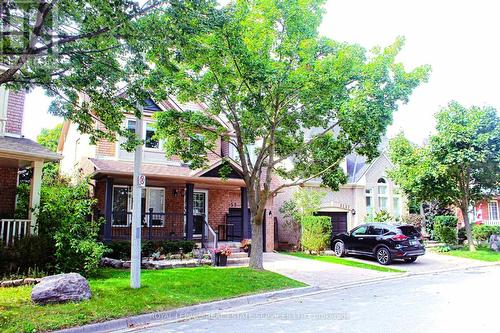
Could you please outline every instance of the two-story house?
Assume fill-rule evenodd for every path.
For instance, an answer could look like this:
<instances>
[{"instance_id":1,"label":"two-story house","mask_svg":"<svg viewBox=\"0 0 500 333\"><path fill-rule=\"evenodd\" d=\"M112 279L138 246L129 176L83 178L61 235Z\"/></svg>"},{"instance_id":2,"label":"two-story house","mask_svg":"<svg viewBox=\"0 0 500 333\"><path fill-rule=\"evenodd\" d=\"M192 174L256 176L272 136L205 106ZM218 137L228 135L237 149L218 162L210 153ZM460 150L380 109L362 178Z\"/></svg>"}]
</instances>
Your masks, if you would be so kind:
<instances>
[{"instance_id":1,"label":"two-story house","mask_svg":"<svg viewBox=\"0 0 500 333\"><path fill-rule=\"evenodd\" d=\"M48 150L35 142L22 136L25 91L10 91L0 86L0 241L8 245L17 239L31 233L36 233L36 211L39 206L43 163L47 161L59 160L61 156ZM15 219L16 195L20 170L31 168L32 172L30 202L30 212L28 218L23 220Z\"/></svg>"},{"instance_id":2,"label":"two-story house","mask_svg":"<svg viewBox=\"0 0 500 333\"><path fill-rule=\"evenodd\" d=\"M331 216L333 233L339 233L348 231L360 224L371 221L375 213L384 210L396 219L407 213L407 202L405 197L394 183L387 176L387 171L394 166L383 151L379 157L368 163L364 157L354 154L348 155L344 160L342 166L348 177L348 182L340 187L339 191L334 192L330 190L321 189L326 192L317 215ZM299 235L297 231L292 231L287 228L283 218L278 210L278 227L279 241L297 245ZM291 198L293 190L278 195L274 202L276 207L280 207L287 200ZM313 180L305 184L304 188L320 190L320 181Z\"/></svg>"},{"instance_id":3,"label":"two-story house","mask_svg":"<svg viewBox=\"0 0 500 333\"><path fill-rule=\"evenodd\" d=\"M231 171L227 179L222 179L219 173L222 163L221 156L228 156L232 150L226 141L219 139L215 152L208 155L210 166L202 170L192 170L176 157L167 159L162 148L162 142L155 138L152 114L171 108L179 108L184 111L195 110L202 110L204 106L198 103L172 103L168 101L157 102L150 99L144 105L144 123L142 137L144 141L142 173L146 178L146 185L142 192L142 239L183 239L196 240L217 235L219 241L238 241L251 237L250 217L248 207L247 192L238 163L230 163ZM98 200L99 213L104 217L103 240L108 241L130 239L131 233L133 166L133 154L121 148L122 139L112 142L102 140L95 145L91 145L88 135L82 135L74 123L66 121L63 126L58 150L65 157L61 162L61 173L72 174L76 171L92 177L95 196ZM273 251L273 233L272 200L266 212L264 250ZM124 114L123 127L135 132L136 120L133 114Z\"/></svg>"}]
</instances>

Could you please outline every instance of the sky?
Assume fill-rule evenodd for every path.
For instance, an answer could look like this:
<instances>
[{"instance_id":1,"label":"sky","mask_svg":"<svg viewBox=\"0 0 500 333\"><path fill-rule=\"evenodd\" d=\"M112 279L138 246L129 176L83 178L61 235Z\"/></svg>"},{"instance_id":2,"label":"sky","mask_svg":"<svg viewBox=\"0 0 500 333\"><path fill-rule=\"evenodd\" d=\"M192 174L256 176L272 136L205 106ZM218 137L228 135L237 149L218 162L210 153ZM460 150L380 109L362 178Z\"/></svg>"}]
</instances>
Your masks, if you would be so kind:
<instances>
[{"instance_id":1,"label":"sky","mask_svg":"<svg viewBox=\"0 0 500 333\"><path fill-rule=\"evenodd\" d=\"M432 71L429 81L416 89L407 105L402 105L394 115L394 120L387 133L390 138L402 130L411 141L421 143L431 133L435 125L433 115L452 100L456 100L466 106L475 105L488 105L500 109L500 44L498 39L500 30L500 2L493 0L421 0L417 1L401 0L328 0L325 6L326 12L320 30L321 34L339 41L359 44L368 49L377 46L385 46L390 44L399 36L406 37L406 45L397 59L410 69L423 64L431 65ZM34 140L43 127L53 128L61 119L48 115L47 111L50 102L41 89L37 89L28 95L25 106L24 135Z\"/></svg>"}]
</instances>

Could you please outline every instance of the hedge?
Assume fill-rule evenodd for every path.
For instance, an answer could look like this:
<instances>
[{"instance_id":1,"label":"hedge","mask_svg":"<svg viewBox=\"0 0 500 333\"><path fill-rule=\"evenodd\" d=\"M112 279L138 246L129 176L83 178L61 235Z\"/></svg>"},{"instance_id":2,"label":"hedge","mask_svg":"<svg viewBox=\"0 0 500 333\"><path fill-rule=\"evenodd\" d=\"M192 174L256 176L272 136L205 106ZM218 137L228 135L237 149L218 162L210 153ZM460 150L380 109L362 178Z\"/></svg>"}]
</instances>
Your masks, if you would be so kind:
<instances>
[{"instance_id":1,"label":"hedge","mask_svg":"<svg viewBox=\"0 0 500 333\"><path fill-rule=\"evenodd\" d=\"M301 242L304 249L310 251L308 252L315 251L317 252L325 250L329 244L330 240L331 232L331 221L330 217L326 216L307 216L301 219L302 231Z\"/></svg>"},{"instance_id":2,"label":"hedge","mask_svg":"<svg viewBox=\"0 0 500 333\"><path fill-rule=\"evenodd\" d=\"M158 251L162 254L175 254L180 253L181 247L183 253L188 253L192 252L196 245L193 241L182 240L170 241L151 241L147 240L141 242L142 256L149 256ZM107 256L111 258L127 260L130 259L131 241L116 241L111 243L107 244L108 250Z\"/></svg>"},{"instance_id":3,"label":"hedge","mask_svg":"<svg viewBox=\"0 0 500 333\"><path fill-rule=\"evenodd\" d=\"M434 235L437 240L446 244L452 245L457 243L457 223L458 221L456 216L450 216L443 215L439 216L436 216L434 220Z\"/></svg>"}]
</instances>

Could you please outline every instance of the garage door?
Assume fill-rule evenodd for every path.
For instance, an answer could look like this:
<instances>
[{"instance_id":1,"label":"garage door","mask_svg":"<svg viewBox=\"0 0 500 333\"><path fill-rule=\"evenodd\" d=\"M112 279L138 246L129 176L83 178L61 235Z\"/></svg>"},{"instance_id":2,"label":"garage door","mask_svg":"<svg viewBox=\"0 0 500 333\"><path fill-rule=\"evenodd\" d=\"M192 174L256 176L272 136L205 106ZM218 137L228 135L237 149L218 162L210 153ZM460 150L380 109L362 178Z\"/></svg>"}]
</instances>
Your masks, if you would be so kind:
<instances>
[{"instance_id":1,"label":"garage door","mask_svg":"<svg viewBox=\"0 0 500 333\"><path fill-rule=\"evenodd\" d=\"M332 226L332 234L336 234L340 233L347 232L347 212L319 212L315 215L324 216L328 216L331 218Z\"/></svg>"}]
</instances>

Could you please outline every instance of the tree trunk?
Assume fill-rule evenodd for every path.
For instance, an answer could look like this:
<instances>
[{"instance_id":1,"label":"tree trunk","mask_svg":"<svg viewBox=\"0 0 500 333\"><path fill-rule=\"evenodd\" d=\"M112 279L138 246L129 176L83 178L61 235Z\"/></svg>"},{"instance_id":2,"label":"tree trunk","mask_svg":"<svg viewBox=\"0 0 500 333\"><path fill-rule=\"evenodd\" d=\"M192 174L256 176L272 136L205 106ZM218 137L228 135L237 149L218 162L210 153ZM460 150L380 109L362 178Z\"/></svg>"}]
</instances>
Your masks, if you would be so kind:
<instances>
[{"instance_id":1,"label":"tree trunk","mask_svg":"<svg viewBox=\"0 0 500 333\"><path fill-rule=\"evenodd\" d=\"M476 249L474 243L473 244L472 229L469 220L468 211L468 207L460 207L464 221L464 225L466 230L466 234L470 251L476 251Z\"/></svg>"},{"instance_id":2,"label":"tree trunk","mask_svg":"<svg viewBox=\"0 0 500 333\"><path fill-rule=\"evenodd\" d=\"M260 214L256 216L252 216L251 226L252 230L252 239L251 243L252 245L252 249L250 257L249 267L253 269L259 270L263 270L263 235L262 224L263 216L259 216Z\"/></svg>"}]
</instances>

